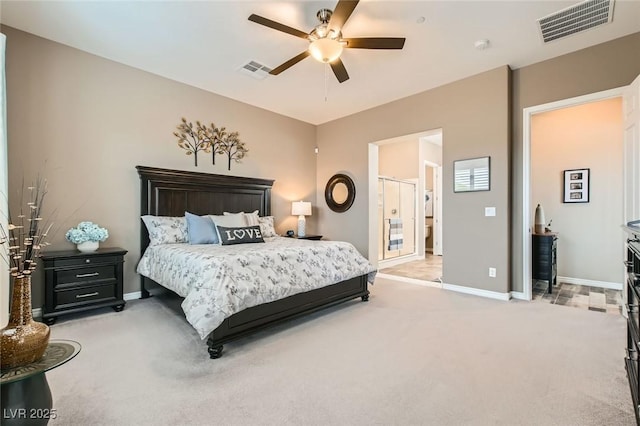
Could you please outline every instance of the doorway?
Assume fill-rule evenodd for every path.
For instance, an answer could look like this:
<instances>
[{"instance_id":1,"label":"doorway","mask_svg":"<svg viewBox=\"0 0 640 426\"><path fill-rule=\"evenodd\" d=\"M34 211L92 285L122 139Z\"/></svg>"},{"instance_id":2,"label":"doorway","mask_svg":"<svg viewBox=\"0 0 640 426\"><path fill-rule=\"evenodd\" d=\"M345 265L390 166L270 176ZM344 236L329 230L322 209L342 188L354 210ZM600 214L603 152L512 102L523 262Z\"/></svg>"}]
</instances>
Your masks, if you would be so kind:
<instances>
[{"instance_id":1,"label":"doorway","mask_svg":"<svg viewBox=\"0 0 640 426\"><path fill-rule=\"evenodd\" d=\"M441 202L442 144L442 128L430 131L369 143L369 183L370 193L369 202L370 210L369 215L370 221L369 244L370 262L374 258L380 275L398 280L418 284L441 287L442 265L442 206ZM403 245L400 250L388 245L391 226L390 220L403 229L402 237L407 239L407 229L413 233L414 239L409 236L409 247ZM411 207L393 208L394 195L400 191L399 185L410 189L412 183L416 191L404 190L405 195L400 197L400 204L410 199L409 192L415 194L413 212L411 217L406 214Z\"/></svg>"},{"instance_id":2,"label":"doorway","mask_svg":"<svg viewBox=\"0 0 640 426\"><path fill-rule=\"evenodd\" d=\"M523 114L523 223L522 231L523 253L522 263L523 267L522 281L523 285L523 293L512 292L513 297L532 300L533 283L531 279L532 263L531 255L532 207L537 201L532 199L533 194L532 187L532 154L531 150L532 138L532 122L535 115L588 104L622 97L628 88L624 87L537 106L524 109ZM612 280L621 284L624 282L623 269L620 268L620 277ZM561 185L563 177L561 170L556 177L557 181L556 185ZM596 229L600 224L592 223L589 227L585 227L584 231ZM627 182L626 176L619 190L622 191ZM615 225L623 224L623 217L619 217ZM622 243L613 243L620 246L620 258L622 258ZM618 170L622 175L623 164L618 164ZM611 232L611 238L619 238L617 233ZM582 216L576 210L574 217L578 218ZM564 169L569 170L573 168L567 165ZM603 179L602 173L597 179ZM562 204L565 208L571 204ZM552 225L552 230L558 230ZM624 142L620 141L621 147Z\"/></svg>"}]
</instances>

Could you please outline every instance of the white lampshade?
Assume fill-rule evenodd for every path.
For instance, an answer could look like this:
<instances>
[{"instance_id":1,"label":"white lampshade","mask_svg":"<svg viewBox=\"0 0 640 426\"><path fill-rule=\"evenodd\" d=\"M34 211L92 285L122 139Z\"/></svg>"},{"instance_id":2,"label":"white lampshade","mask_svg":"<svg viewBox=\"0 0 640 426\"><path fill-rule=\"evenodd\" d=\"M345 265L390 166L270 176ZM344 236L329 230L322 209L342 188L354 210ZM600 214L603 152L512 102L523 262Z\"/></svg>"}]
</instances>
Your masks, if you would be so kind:
<instances>
[{"instance_id":1,"label":"white lampshade","mask_svg":"<svg viewBox=\"0 0 640 426\"><path fill-rule=\"evenodd\" d=\"M337 40L329 38L320 38L310 43L309 47L309 51L314 58L319 61L325 63L329 63L334 61L339 58L343 50L343 45Z\"/></svg>"},{"instance_id":2,"label":"white lampshade","mask_svg":"<svg viewBox=\"0 0 640 426\"><path fill-rule=\"evenodd\" d=\"M301 216L299 215L306 216L310 216L312 213L311 202L306 202L300 201L298 202L293 202L292 205L292 215Z\"/></svg>"}]
</instances>

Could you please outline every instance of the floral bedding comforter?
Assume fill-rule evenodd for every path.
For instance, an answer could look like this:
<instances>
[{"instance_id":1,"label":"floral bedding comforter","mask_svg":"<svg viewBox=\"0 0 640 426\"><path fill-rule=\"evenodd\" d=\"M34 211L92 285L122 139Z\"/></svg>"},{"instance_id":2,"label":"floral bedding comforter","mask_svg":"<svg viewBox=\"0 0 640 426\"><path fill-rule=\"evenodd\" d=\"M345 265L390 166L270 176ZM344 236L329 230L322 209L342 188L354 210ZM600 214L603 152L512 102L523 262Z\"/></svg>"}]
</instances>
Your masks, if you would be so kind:
<instances>
[{"instance_id":1,"label":"floral bedding comforter","mask_svg":"<svg viewBox=\"0 0 640 426\"><path fill-rule=\"evenodd\" d=\"M373 283L375 269L350 243L334 241L313 241L276 237L265 239L265 243L242 244L226 246L214 245L165 244L148 247L137 267L137 272L153 280L183 297L182 307L189 322L203 339L228 317L247 308L281 299L299 293L330 285L368 273L368 282Z\"/></svg>"}]
</instances>

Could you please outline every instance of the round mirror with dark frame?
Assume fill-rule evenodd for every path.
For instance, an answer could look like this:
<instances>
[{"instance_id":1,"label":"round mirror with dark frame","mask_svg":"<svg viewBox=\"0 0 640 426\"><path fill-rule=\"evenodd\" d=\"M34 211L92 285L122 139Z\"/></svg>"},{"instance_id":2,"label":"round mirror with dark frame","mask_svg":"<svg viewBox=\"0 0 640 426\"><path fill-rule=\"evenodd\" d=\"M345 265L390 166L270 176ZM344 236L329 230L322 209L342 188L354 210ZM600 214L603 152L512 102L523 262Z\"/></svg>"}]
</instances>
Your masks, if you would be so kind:
<instances>
[{"instance_id":1,"label":"round mirror with dark frame","mask_svg":"<svg viewBox=\"0 0 640 426\"><path fill-rule=\"evenodd\" d=\"M325 201L330 209L336 212L345 212L351 207L355 199L356 191L355 185L353 181L349 176L342 174L336 174L329 179L325 188Z\"/></svg>"}]
</instances>

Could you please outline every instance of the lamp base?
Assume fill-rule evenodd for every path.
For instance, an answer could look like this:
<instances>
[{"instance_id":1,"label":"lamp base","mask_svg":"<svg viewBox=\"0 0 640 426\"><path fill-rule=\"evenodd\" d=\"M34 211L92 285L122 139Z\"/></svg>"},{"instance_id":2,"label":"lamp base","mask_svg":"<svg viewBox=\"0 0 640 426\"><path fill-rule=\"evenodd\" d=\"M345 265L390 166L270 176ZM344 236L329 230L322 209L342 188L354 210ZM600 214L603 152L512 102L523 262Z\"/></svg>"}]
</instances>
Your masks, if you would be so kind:
<instances>
[{"instance_id":1,"label":"lamp base","mask_svg":"<svg viewBox=\"0 0 640 426\"><path fill-rule=\"evenodd\" d=\"M306 223L305 216L303 215L299 215L298 220L298 236L300 237L304 237L306 234L305 227L306 229Z\"/></svg>"}]
</instances>

